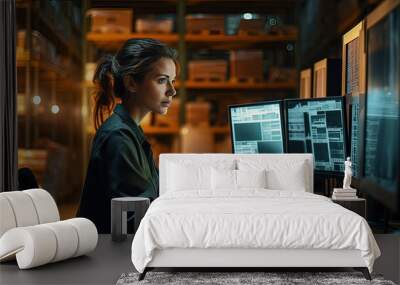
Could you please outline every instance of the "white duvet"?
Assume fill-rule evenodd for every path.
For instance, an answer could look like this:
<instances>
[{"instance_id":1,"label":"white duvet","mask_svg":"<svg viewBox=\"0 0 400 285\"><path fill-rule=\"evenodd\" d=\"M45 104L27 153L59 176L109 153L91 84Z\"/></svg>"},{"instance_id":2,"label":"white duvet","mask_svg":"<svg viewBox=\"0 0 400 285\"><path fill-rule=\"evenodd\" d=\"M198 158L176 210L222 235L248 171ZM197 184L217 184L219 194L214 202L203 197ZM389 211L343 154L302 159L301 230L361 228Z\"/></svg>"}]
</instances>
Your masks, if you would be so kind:
<instances>
[{"instance_id":1,"label":"white duvet","mask_svg":"<svg viewBox=\"0 0 400 285\"><path fill-rule=\"evenodd\" d=\"M141 222L132 244L132 261L136 269L141 273L152 258L155 249L176 248L260 248L343 249L359 249L367 267L371 273L374 261L381 254L367 222L360 216L334 203L327 198L319 195L296 191L284 191L260 189L241 189L240 191L211 193L194 191L188 191L167 193L154 201Z\"/></svg>"}]
</instances>

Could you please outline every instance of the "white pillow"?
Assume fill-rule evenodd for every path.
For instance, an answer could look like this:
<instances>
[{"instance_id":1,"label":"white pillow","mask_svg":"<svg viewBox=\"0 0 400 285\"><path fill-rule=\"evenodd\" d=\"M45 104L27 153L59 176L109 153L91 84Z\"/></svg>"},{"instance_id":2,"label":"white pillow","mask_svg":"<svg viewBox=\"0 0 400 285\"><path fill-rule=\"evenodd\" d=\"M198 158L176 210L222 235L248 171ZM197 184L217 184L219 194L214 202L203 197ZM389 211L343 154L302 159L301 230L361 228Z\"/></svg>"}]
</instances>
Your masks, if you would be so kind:
<instances>
[{"instance_id":1,"label":"white pillow","mask_svg":"<svg viewBox=\"0 0 400 285\"><path fill-rule=\"evenodd\" d=\"M203 166L183 165L170 162L168 166L169 167L168 171L169 175L167 182L168 191L183 191L191 189L211 189L211 167Z\"/></svg>"},{"instance_id":2,"label":"white pillow","mask_svg":"<svg viewBox=\"0 0 400 285\"><path fill-rule=\"evenodd\" d=\"M267 186L266 170L240 170L218 169L212 168L212 186L213 190L236 190L242 188L266 188Z\"/></svg>"},{"instance_id":3,"label":"white pillow","mask_svg":"<svg viewBox=\"0 0 400 285\"><path fill-rule=\"evenodd\" d=\"M267 188L277 190L301 191L305 192L307 187L306 174L306 163L304 162L290 163L279 163L275 166L267 170Z\"/></svg>"},{"instance_id":4,"label":"white pillow","mask_svg":"<svg viewBox=\"0 0 400 285\"><path fill-rule=\"evenodd\" d=\"M266 169L266 175L267 187L265 188L276 190L302 191L306 191L309 183L308 178L309 174L308 171L308 167L306 161L294 161L289 159L285 159L273 161L268 161L261 159L252 159L246 160L242 159L237 162L239 170L247 170L254 171L262 169Z\"/></svg>"},{"instance_id":5,"label":"white pillow","mask_svg":"<svg viewBox=\"0 0 400 285\"><path fill-rule=\"evenodd\" d=\"M263 170L236 170L237 182L237 187L240 188L267 188L267 178L266 173L267 173L265 169L261 169Z\"/></svg>"},{"instance_id":6,"label":"white pillow","mask_svg":"<svg viewBox=\"0 0 400 285\"><path fill-rule=\"evenodd\" d=\"M228 190L236 190L237 188L236 170L228 169L220 169L212 168L212 189L215 190L221 189Z\"/></svg>"}]
</instances>

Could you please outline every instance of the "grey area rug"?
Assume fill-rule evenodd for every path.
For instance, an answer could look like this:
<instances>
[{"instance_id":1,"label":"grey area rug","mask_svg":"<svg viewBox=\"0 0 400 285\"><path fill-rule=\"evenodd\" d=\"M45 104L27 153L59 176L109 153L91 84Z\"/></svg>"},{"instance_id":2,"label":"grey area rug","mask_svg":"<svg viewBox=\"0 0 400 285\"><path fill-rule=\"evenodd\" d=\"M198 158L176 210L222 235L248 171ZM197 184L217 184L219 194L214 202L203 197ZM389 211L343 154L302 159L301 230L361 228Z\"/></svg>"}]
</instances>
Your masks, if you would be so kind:
<instances>
[{"instance_id":1,"label":"grey area rug","mask_svg":"<svg viewBox=\"0 0 400 285\"><path fill-rule=\"evenodd\" d=\"M140 285L153 284L161 285L166 284L176 285L195 284L231 285L262 284L281 284L285 285L300 284L326 284L330 285L363 284L396 285L393 281L384 280L382 276L378 275L372 275L372 281L366 280L361 272L148 272L144 280L138 281L139 273L134 273L122 274L116 284L119 285L131 285L136 284Z\"/></svg>"}]
</instances>

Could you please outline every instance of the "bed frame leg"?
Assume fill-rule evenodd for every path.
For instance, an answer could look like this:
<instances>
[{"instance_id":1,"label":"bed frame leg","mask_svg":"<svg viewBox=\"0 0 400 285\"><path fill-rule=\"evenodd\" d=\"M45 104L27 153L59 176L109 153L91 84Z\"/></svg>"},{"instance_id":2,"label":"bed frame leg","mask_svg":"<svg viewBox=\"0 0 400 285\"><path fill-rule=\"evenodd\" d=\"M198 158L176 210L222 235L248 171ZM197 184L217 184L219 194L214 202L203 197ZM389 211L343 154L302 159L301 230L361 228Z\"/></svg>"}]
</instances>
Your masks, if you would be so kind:
<instances>
[{"instance_id":1,"label":"bed frame leg","mask_svg":"<svg viewBox=\"0 0 400 285\"><path fill-rule=\"evenodd\" d=\"M138 281L140 281L144 279L146 274L148 270L148 268L145 268L143 272L139 274Z\"/></svg>"},{"instance_id":2,"label":"bed frame leg","mask_svg":"<svg viewBox=\"0 0 400 285\"><path fill-rule=\"evenodd\" d=\"M367 267L358 267L353 269L356 269L354 270L360 271L362 272L366 280L372 280L371 276Z\"/></svg>"}]
</instances>

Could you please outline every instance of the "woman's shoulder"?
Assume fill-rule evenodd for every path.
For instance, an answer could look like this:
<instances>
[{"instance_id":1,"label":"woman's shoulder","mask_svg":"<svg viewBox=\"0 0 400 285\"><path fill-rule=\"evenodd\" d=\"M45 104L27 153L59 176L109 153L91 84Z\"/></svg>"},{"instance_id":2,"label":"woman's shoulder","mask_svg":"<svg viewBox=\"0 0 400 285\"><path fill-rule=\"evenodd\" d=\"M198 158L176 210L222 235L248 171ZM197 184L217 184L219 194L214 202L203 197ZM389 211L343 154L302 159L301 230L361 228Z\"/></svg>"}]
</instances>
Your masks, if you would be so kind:
<instances>
[{"instance_id":1,"label":"woman's shoulder","mask_svg":"<svg viewBox=\"0 0 400 285\"><path fill-rule=\"evenodd\" d=\"M138 140L137 139L132 129L126 124L122 121L112 115L104 122L96 132L93 142L93 148L99 148L104 145L108 142L115 143L121 143L125 141L132 143Z\"/></svg>"}]
</instances>

